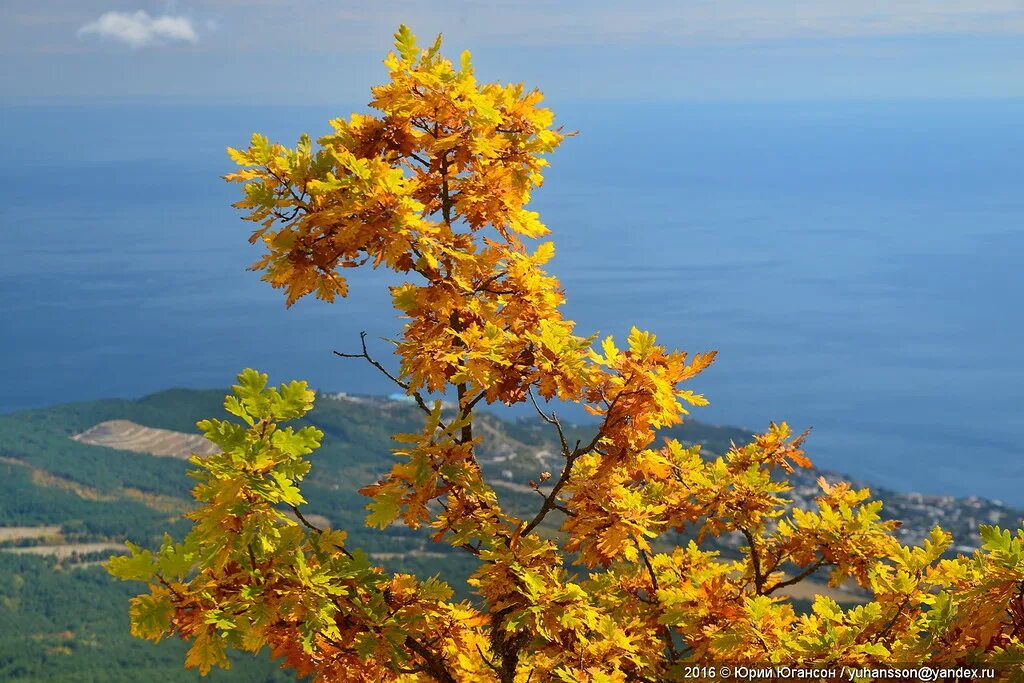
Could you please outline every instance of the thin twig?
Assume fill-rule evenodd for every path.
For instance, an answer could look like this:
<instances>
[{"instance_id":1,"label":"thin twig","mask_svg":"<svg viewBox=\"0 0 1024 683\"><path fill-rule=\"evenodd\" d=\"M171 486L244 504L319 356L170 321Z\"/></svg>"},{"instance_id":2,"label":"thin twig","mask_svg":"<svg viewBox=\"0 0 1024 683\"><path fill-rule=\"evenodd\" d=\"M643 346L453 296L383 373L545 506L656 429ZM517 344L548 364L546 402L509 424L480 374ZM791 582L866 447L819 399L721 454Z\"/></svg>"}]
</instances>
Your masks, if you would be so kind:
<instances>
[{"instance_id":1,"label":"thin twig","mask_svg":"<svg viewBox=\"0 0 1024 683\"><path fill-rule=\"evenodd\" d=\"M397 385L404 389L408 394L412 396L421 410L430 415L432 412L419 392L415 391L410 391L410 384L401 380L390 372L378 361L369 354L366 343L366 331L360 332L362 352L358 354L343 353L335 350L333 353L342 358L359 358L364 359L368 362Z\"/></svg>"},{"instance_id":2,"label":"thin twig","mask_svg":"<svg viewBox=\"0 0 1024 683\"><path fill-rule=\"evenodd\" d=\"M539 416L546 422L554 426L558 433L563 454L565 458L565 463L558 479L544 498L542 505L534 517L524 528L522 534L525 535L529 533L540 524L552 509L560 508L567 514L571 514L564 506L560 506L557 499L561 490L567 482L572 468L576 460L583 452L578 447L570 449L561 424L554 412L549 415L541 410L530 387L527 394Z\"/></svg>"},{"instance_id":3,"label":"thin twig","mask_svg":"<svg viewBox=\"0 0 1024 683\"><path fill-rule=\"evenodd\" d=\"M800 573L789 579L776 583L769 588L763 591L763 595L768 595L781 588L793 585L805 579L815 572L820 568L826 564L825 558L820 558L819 560Z\"/></svg>"},{"instance_id":4,"label":"thin twig","mask_svg":"<svg viewBox=\"0 0 1024 683\"><path fill-rule=\"evenodd\" d=\"M155 574L157 580L179 600L183 600L184 596L170 585L160 574Z\"/></svg>"},{"instance_id":5,"label":"thin twig","mask_svg":"<svg viewBox=\"0 0 1024 683\"><path fill-rule=\"evenodd\" d=\"M319 533L323 533L323 530L310 522L306 519L297 506L293 505L288 506L291 508L293 512L302 524L311 530Z\"/></svg>"},{"instance_id":6,"label":"thin twig","mask_svg":"<svg viewBox=\"0 0 1024 683\"><path fill-rule=\"evenodd\" d=\"M290 508L302 524L311 530L319 534L323 534L323 530L307 520L300 510L294 505L289 505ZM344 555L350 559L353 559L353 555L344 547L338 547Z\"/></svg>"},{"instance_id":7,"label":"thin twig","mask_svg":"<svg viewBox=\"0 0 1024 683\"><path fill-rule=\"evenodd\" d=\"M570 458L572 452L569 448L563 429L557 415L553 412L549 414L545 414L541 409L534 395L531 386L527 392L533 406L540 417L547 423L552 425L556 428L559 438L563 454L566 458Z\"/></svg>"},{"instance_id":8,"label":"thin twig","mask_svg":"<svg viewBox=\"0 0 1024 683\"><path fill-rule=\"evenodd\" d=\"M496 673L500 676L501 670L491 659L486 656L479 644L476 645L477 649L480 656L483 662Z\"/></svg>"}]
</instances>

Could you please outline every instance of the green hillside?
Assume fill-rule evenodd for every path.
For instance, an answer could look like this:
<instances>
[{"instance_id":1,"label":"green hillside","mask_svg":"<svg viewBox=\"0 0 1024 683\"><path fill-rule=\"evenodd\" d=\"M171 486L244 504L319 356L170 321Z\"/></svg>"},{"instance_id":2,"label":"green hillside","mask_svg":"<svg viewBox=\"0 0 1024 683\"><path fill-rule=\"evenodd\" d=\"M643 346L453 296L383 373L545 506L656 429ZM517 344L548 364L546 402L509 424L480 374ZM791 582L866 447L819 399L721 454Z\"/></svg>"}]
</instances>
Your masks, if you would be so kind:
<instances>
[{"instance_id":1,"label":"green hillside","mask_svg":"<svg viewBox=\"0 0 1024 683\"><path fill-rule=\"evenodd\" d=\"M106 400L0 415L0 543L0 680L49 682L166 681L198 680L198 674L182 670L184 643L150 644L128 636L127 599L137 588L110 579L98 564L126 539L150 546L158 544L165 531L181 537L189 525L180 516L190 506L188 465L182 458L162 457L78 441L72 438L112 419L175 432L194 433L197 420L222 414L223 391L170 390L137 400ZM430 542L425 534L398 527L381 532L363 526L365 499L355 490L373 481L390 466L391 434L420 429L422 414L410 403L371 397L321 395L308 419L325 432L323 447L312 456L314 467L303 487L306 515L318 515L349 532L349 546L362 548L387 568L427 576L441 573L458 591L473 568L471 558ZM486 442L480 449L482 464L511 512L534 509L538 496L525 485L543 470L556 471L559 465L551 433L537 421L509 422L486 416L481 423ZM966 549L979 520L1017 523L1018 512L983 499L943 499L877 491L895 516L909 518L902 532L909 541L937 522L950 526ZM723 452L731 442L749 438L745 430L689 423L670 432L684 441L705 443L708 452ZM233 671L211 674L212 681L266 681L289 680L271 661L238 655ZM799 505L813 498L817 471L798 475L794 498ZM570 440L590 438L586 426L569 427ZM736 542L722 538L722 550L729 553Z\"/></svg>"},{"instance_id":2,"label":"green hillside","mask_svg":"<svg viewBox=\"0 0 1024 683\"><path fill-rule=\"evenodd\" d=\"M128 420L146 426L194 433L196 420L221 414L224 391L168 391L135 401L114 400L79 403L0 416L0 527L60 526L58 543L86 549L97 542L119 543L128 538L144 545L155 545L166 531L182 536L188 525L179 516L190 504L187 462L76 442L71 437L107 420ZM110 551L86 553L69 559L16 554L54 540L31 538L0 539L0 594L0 681L197 681L198 673L182 671L184 644L176 643L156 647L128 636L127 601L134 588L110 579L98 564ZM401 529L373 533L362 526L364 499L354 491L388 467L390 436L394 431L416 428L415 415L402 403L383 409L377 405L324 399L312 418L327 434L306 489L310 510L327 517L334 525L352 530L352 544L382 555L389 567L430 575L444 569L464 575L470 571L463 557L402 556L425 546L424 540ZM233 671L217 673L211 680L264 681L290 680L269 662L238 656Z\"/></svg>"}]
</instances>

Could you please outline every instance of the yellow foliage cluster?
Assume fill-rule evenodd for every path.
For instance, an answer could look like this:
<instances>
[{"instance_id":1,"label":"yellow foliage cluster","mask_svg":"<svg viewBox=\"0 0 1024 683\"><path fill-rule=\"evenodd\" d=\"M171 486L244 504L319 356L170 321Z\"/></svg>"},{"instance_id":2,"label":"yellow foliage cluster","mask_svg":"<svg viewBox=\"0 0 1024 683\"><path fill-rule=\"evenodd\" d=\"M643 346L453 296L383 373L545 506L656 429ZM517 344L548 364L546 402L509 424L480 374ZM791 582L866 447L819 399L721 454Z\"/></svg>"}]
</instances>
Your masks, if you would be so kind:
<instances>
[{"instance_id":1,"label":"yellow foliage cluster","mask_svg":"<svg viewBox=\"0 0 1024 683\"><path fill-rule=\"evenodd\" d=\"M544 269L555 253L551 243L530 244L549 230L526 206L551 153L565 137L537 91L476 81L468 52L457 67L440 54L440 38L427 50L402 26L386 62L391 81L373 89L372 107L381 113L331 121L333 132L314 144L305 136L293 150L256 135L247 150L229 150L241 169L227 178L243 185L245 198L237 204L258 227L252 236L267 252L253 267L291 303L308 293L330 302L348 290L340 268L384 267L409 278L391 290L395 307L407 320L395 350L401 364L394 375L365 351L360 355L394 380L424 410L423 430L397 436L396 465L367 489L369 526L430 527L434 539L475 556L480 566L470 581L478 600L458 603L443 582L387 573L345 545L345 532L296 523L281 510L291 508L304 522L300 484L323 434L312 427L282 427L310 410L314 394L301 382L268 389L265 376L246 370L224 405L236 420L207 420L199 425L221 452L192 460L198 480L193 530L184 541L110 560L111 573L150 585L131 605L133 633L155 641L172 632L193 642L185 664L203 671L226 665L225 648L269 649L297 672L318 681L603 682L683 680L688 663L798 665L991 664L1020 679L1024 640L1024 534L983 527L984 548L971 557L949 558L950 536L937 528L922 548L902 546L867 491L823 482L815 510L790 509L786 474L811 464L785 422L716 459L675 441L656 443L656 431L678 423L705 399L682 386L711 363L715 355L668 351L649 333L633 328L620 349L613 340L579 336L559 308L565 300L559 281ZM508 512L480 471L473 411L481 404L531 402L560 442L564 466L543 490L535 515L520 518ZM874 596L870 603L846 609L820 596L809 614L797 614L781 590L821 571L833 585L852 580ZM592 441L570 443L557 416L542 409L540 399L579 403L600 422ZM738 533L746 540L738 560L701 548L706 538ZM454 416L429 394L450 391L458 398ZM666 552L665 537L675 531L697 539Z\"/></svg>"}]
</instances>

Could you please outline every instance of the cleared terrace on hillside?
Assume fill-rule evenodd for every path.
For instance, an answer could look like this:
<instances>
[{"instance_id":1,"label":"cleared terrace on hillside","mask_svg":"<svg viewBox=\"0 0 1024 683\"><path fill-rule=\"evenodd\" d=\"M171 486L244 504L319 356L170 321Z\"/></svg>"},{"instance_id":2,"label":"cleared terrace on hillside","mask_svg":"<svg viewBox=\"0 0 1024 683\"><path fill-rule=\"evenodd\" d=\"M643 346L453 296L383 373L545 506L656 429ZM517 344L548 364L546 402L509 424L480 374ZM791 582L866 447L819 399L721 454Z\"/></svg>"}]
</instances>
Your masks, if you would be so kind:
<instances>
[{"instance_id":1,"label":"cleared terrace on hillside","mask_svg":"<svg viewBox=\"0 0 1024 683\"><path fill-rule=\"evenodd\" d=\"M83 443L163 457L186 459L192 454L210 455L218 451L217 446L198 434L190 434L163 429L147 427L127 420L110 420L98 424L72 438Z\"/></svg>"}]
</instances>

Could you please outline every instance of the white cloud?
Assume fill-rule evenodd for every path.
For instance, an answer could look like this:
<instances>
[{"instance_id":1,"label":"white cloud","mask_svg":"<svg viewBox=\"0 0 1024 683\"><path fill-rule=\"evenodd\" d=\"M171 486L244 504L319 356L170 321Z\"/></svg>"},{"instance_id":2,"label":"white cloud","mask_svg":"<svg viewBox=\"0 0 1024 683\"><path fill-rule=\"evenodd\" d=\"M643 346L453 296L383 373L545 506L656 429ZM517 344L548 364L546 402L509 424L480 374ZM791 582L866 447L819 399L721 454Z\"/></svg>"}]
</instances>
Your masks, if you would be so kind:
<instances>
[{"instance_id":1,"label":"white cloud","mask_svg":"<svg viewBox=\"0 0 1024 683\"><path fill-rule=\"evenodd\" d=\"M80 37L91 35L124 43L134 48L140 48L152 45L178 41L192 43L198 42L199 36L190 19L183 16L164 15L153 17L144 11L140 10L133 13L112 11L104 13L98 18L80 27L77 33Z\"/></svg>"}]
</instances>

